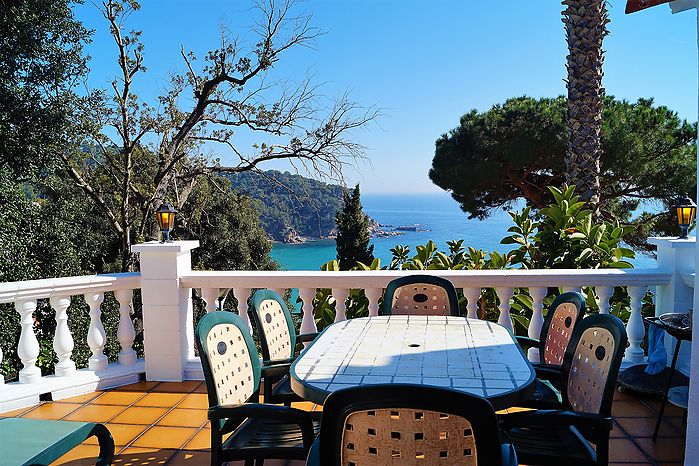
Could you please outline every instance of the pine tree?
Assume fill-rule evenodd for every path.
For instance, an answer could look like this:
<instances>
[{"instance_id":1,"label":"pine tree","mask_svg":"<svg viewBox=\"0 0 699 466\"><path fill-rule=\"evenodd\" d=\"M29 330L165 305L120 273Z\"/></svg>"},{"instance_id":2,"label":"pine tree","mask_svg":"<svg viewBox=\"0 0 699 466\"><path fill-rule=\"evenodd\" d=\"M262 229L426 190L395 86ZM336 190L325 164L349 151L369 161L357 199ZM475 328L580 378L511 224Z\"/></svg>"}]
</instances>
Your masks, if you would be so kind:
<instances>
[{"instance_id":1,"label":"pine tree","mask_svg":"<svg viewBox=\"0 0 699 466\"><path fill-rule=\"evenodd\" d=\"M338 231L336 241L337 258L340 266L340 270L348 270L361 262L368 265L374 260L373 252L374 246L370 245L369 222L368 216L363 213L360 197L360 189L358 183L352 192L345 189L343 196L343 206L342 211L336 214L336 223Z\"/></svg>"}]
</instances>

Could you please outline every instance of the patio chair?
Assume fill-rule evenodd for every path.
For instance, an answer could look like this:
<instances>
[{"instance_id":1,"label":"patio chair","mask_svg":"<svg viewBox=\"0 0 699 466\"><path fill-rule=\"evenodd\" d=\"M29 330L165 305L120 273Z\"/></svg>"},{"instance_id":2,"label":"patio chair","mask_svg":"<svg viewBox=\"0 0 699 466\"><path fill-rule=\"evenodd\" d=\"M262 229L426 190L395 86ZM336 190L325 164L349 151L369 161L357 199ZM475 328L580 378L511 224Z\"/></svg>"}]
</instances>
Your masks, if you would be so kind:
<instances>
[{"instance_id":1,"label":"patio chair","mask_svg":"<svg viewBox=\"0 0 699 466\"><path fill-rule=\"evenodd\" d=\"M392 280L387 286L380 315L444 315L459 316L459 311L458 297L454 285L448 280L439 277L428 275L412 275Z\"/></svg>"},{"instance_id":2,"label":"patio chair","mask_svg":"<svg viewBox=\"0 0 699 466\"><path fill-rule=\"evenodd\" d=\"M4 466L27 465L48 465L82 443L90 437L96 436L100 447L96 466L108 466L112 464L114 452L114 442L108 429L102 424L94 423L16 418L0 419L0 465Z\"/></svg>"},{"instance_id":3,"label":"patio chair","mask_svg":"<svg viewBox=\"0 0 699 466\"><path fill-rule=\"evenodd\" d=\"M522 348L533 347L539 349L540 363L534 363L534 367L538 370L535 390L526 406L543 408L560 406L560 386L556 381L560 379L560 368L567 348L576 325L583 319L585 312L585 298L580 292L565 292L557 297L549 307L542 326L539 340L523 336L515 336L516 340ZM556 376L551 377L552 371Z\"/></svg>"},{"instance_id":4,"label":"patio chair","mask_svg":"<svg viewBox=\"0 0 699 466\"><path fill-rule=\"evenodd\" d=\"M607 465L609 453L609 438L612 428L611 407L617 376L627 341L626 329L619 319L610 315L593 315L586 318L576 327L563 360L562 410L542 410L512 413L501 416L501 425L508 433L515 447L519 459L523 464L564 465Z\"/></svg>"},{"instance_id":5,"label":"patio chair","mask_svg":"<svg viewBox=\"0 0 699 466\"><path fill-rule=\"evenodd\" d=\"M200 321L196 329L196 343L202 363L209 401L208 417L211 424L211 465L218 465L230 461L245 460L246 466L263 464L264 459L304 459L319 428L320 413L309 413L295 408L259 403L259 388L261 369L256 347L246 326L238 316L229 312L216 312L205 315ZM224 442L222 437L227 434L231 434Z\"/></svg>"},{"instance_id":6,"label":"patio chair","mask_svg":"<svg viewBox=\"0 0 699 466\"><path fill-rule=\"evenodd\" d=\"M274 291L268 290L259 290L252 295L253 318L258 332L263 358L263 365L262 372L264 379L263 393L265 402L290 406L292 402L304 400L293 392L290 385L289 369L297 354L296 349L297 343L312 341L319 333L297 335L291 315L282 297Z\"/></svg>"},{"instance_id":7,"label":"patio chair","mask_svg":"<svg viewBox=\"0 0 699 466\"><path fill-rule=\"evenodd\" d=\"M418 385L392 384L388 385L372 385L343 389L332 393L325 402L321 431L308 456L307 466L372 465L428 465L432 464L467 465L517 465L516 454L511 444L503 440L492 405L485 398L441 388Z\"/></svg>"}]
</instances>

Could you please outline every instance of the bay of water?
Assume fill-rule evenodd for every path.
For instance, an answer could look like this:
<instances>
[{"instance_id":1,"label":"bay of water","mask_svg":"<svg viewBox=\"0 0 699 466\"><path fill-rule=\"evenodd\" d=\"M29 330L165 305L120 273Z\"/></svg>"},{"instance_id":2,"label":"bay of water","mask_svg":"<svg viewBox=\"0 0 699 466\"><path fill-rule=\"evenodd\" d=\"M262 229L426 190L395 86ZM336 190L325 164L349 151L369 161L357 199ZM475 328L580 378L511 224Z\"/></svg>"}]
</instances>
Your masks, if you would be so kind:
<instances>
[{"instance_id":1,"label":"bay of water","mask_svg":"<svg viewBox=\"0 0 699 466\"><path fill-rule=\"evenodd\" d=\"M411 256L415 254L415 246L433 239L440 251L449 252L445 241L464 239L464 247L468 246L489 251L507 252L512 245L503 245L499 242L507 234L507 228L513 225L511 218L506 212L500 211L485 220L468 220L468 215L462 212L457 202L444 192L432 194L362 194L362 202L365 212L382 225L388 225L383 230L391 230L395 227L418 224L422 228L430 231L404 232L399 236L372 239L375 257L380 258L382 266L390 264L391 256L389 249L398 244L410 246ZM283 270L318 270L322 264L336 257L335 243L333 239L296 244L275 243L272 250L272 256L280 265ZM633 262L636 268L655 267L655 259L639 254Z\"/></svg>"}]
</instances>

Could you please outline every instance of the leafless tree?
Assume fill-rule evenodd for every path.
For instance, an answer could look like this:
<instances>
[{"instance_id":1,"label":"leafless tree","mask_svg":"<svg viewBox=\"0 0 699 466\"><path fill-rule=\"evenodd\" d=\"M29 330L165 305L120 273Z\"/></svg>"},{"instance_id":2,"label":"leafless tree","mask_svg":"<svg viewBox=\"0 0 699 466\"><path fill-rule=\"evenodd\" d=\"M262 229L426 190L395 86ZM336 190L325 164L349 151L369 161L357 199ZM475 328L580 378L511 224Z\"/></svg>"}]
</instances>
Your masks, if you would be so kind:
<instances>
[{"instance_id":1,"label":"leafless tree","mask_svg":"<svg viewBox=\"0 0 699 466\"><path fill-rule=\"evenodd\" d=\"M171 84L155 105L146 103L134 91L134 80L146 70L140 31L126 32L127 19L141 8L136 0L105 0L99 7L109 26L118 54L119 74L112 83L111 98L103 111L91 110L99 120L99 130L88 144L96 150L62 156L70 175L104 213L122 244L122 269L127 270L132 266L129 250L134 235L140 240L157 235L152 214L163 200L170 199L179 209L185 204L199 176L257 170L261 163L285 158L298 170L334 180L341 180L343 167L362 157L363 147L352 139L354 130L363 127L377 116L376 109L360 107L345 94L333 100L323 97L319 86L306 76L296 84L283 80L272 80L268 73L289 49L313 45L321 31L311 25L311 15L297 14L294 0L261 0L254 5L259 19L252 29L257 43L247 49L229 29L222 28L219 46L199 62L194 54L182 48L181 54L186 72L172 77ZM241 147L235 136L240 132L258 135L261 142L250 147Z\"/></svg>"}]
</instances>

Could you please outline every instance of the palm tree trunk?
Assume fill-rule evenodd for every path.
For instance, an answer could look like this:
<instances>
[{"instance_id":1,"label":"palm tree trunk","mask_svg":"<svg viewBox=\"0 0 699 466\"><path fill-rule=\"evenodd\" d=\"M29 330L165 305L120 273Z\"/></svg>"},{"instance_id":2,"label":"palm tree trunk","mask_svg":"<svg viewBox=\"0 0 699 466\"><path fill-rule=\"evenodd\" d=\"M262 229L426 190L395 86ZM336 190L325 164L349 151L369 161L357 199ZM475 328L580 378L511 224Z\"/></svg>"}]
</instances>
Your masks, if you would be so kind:
<instances>
[{"instance_id":1,"label":"palm tree trunk","mask_svg":"<svg viewBox=\"0 0 699 466\"><path fill-rule=\"evenodd\" d=\"M568 149L566 155L566 183L576 186L577 193L597 211L600 198L601 131L604 90L602 85L604 54L602 47L603 39L609 33L606 26L609 21L606 0L565 0L561 3L566 7L563 13L563 19L569 51L567 58L567 73L568 107L567 111Z\"/></svg>"}]
</instances>

